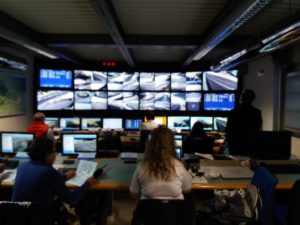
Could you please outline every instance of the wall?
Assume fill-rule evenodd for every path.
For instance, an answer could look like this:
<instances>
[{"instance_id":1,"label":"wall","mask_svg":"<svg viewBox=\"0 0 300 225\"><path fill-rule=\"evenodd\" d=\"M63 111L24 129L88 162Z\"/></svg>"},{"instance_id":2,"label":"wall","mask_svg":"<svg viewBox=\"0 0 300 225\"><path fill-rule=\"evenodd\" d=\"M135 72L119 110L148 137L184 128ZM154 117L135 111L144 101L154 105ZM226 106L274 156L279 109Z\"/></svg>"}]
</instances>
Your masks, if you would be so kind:
<instances>
[{"instance_id":1,"label":"wall","mask_svg":"<svg viewBox=\"0 0 300 225\"><path fill-rule=\"evenodd\" d=\"M25 131L27 126L31 122L33 113L33 101L32 96L33 84L33 59L30 57L18 51L14 51L8 50L4 48L1 48L0 50L7 53L23 58L27 61L29 65L27 71L23 71L7 69L0 69L0 73L4 74L8 76L12 74L15 74L27 77L26 82L26 95L26 100L27 98L26 104L27 110L26 114L17 116L7 117L0 117L0 131Z\"/></svg>"}]
</instances>

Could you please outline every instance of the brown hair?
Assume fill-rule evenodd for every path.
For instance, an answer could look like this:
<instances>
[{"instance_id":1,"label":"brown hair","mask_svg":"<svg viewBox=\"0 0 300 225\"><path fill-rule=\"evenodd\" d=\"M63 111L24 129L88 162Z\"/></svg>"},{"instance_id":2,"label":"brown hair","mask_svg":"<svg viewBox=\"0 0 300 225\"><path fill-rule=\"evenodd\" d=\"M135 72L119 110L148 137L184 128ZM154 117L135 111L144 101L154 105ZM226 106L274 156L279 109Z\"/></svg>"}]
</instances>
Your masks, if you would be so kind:
<instances>
[{"instance_id":1,"label":"brown hair","mask_svg":"<svg viewBox=\"0 0 300 225\"><path fill-rule=\"evenodd\" d=\"M41 112L36 112L38 113L35 113L33 117L34 121L44 121L45 117L45 114Z\"/></svg>"},{"instance_id":2,"label":"brown hair","mask_svg":"<svg viewBox=\"0 0 300 225\"><path fill-rule=\"evenodd\" d=\"M170 180L175 173L174 159L176 159L175 150L175 143L174 136L171 130L164 126L160 126L153 130L151 134L151 139L145 152L144 158L141 165L146 174L153 177L164 180Z\"/></svg>"}]
</instances>

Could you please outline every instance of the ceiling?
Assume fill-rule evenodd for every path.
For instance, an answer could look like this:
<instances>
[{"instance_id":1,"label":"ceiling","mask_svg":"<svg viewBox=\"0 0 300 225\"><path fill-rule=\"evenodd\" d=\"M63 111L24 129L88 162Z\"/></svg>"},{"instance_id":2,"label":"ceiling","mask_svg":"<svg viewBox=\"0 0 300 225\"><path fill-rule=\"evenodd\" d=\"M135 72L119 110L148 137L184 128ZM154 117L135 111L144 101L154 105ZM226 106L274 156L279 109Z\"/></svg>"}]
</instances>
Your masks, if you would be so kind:
<instances>
[{"instance_id":1,"label":"ceiling","mask_svg":"<svg viewBox=\"0 0 300 225\"><path fill-rule=\"evenodd\" d=\"M240 50L253 47L263 38L282 27L300 18L300 0L256 0L259 4L268 3L254 15L244 20L242 25L228 33L223 32L231 23L242 15L249 6L256 1L252 0L100 0L0 0L0 56L7 48L25 52L40 60L52 62L61 61L81 66L92 65L100 65L104 62L114 61L118 65L135 69L139 68L157 66L182 69L195 67L200 68L208 68ZM205 54L198 60L194 60L197 54L204 50Z\"/></svg>"}]
</instances>

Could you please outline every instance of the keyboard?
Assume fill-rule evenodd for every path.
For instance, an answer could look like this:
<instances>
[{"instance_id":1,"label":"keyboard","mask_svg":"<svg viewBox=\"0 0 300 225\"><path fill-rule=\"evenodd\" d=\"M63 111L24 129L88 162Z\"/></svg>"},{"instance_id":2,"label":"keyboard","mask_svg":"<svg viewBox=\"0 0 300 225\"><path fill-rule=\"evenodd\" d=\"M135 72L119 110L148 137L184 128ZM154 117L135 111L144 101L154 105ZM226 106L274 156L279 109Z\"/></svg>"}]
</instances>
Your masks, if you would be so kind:
<instances>
[{"instance_id":1,"label":"keyboard","mask_svg":"<svg viewBox=\"0 0 300 225\"><path fill-rule=\"evenodd\" d=\"M300 164L266 164L262 163L261 166L263 166L273 173L276 174L300 174Z\"/></svg>"},{"instance_id":2,"label":"keyboard","mask_svg":"<svg viewBox=\"0 0 300 225\"><path fill-rule=\"evenodd\" d=\"M19 160L8 160L4 162L5 164L5 169L14 169L18 166L19 162Z\"/></svg>"}]
</instances>

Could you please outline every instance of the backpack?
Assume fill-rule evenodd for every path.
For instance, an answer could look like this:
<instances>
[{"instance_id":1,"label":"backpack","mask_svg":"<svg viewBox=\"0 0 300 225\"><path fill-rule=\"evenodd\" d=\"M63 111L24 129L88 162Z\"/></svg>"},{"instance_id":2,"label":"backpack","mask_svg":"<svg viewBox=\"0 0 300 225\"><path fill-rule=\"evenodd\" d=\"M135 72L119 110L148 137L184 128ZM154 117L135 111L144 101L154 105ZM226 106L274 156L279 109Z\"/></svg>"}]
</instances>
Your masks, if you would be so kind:
<instances>
[{"instance_id":1,"label":"backpack","mask_svg":"<svg viewBox=\"0 0 300 225\"><path fill-rule=\"evenodd\" d=\"M223 224L229 225L234 224L240 225L251 224L257 222L259 217L262 206L262 203L260 195L259 190L254 184L250 184L244 189L236 189L231 191L225 190L215 190L215 196L211 199L202 203L196 212L196 220L198 225L206 224L203 220L208 222L207 224L212 224L216 225Z\"/></svg>"}]
</instances>

